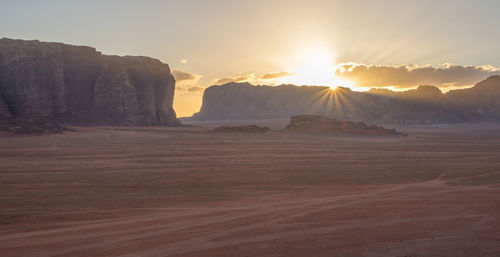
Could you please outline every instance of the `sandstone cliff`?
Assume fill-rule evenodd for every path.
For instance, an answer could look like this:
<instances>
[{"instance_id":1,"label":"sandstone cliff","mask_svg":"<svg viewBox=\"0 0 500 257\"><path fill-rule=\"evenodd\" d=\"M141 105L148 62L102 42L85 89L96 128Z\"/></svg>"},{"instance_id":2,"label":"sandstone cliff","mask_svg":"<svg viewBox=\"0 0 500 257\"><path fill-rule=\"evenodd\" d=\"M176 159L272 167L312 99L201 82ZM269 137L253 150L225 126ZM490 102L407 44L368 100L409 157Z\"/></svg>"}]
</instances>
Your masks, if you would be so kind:
<instances>
[{"instance_id":1,"label":"sandstone cliff","mask_svg":"<svg viewBox=\"0 0 500 257\"><path fill-rule=\"evenodd\" d=\"M421 86L416 89L403 92L395 92L388 90L372 90L368 92L358 92L345 88L339 88L333 91L326 87L296 86L290 85L274 86L256 86L246 83L230 83L218 86L211 86L205 90L201 110L192 117L193 120L241 120L283 118L303 114L315 114L345 120L365 121L375 123L425 123L464 122L482 120L500 121L500 76L492 76L469 89L457 90L443 94L438 88L430 86Z\"/></svg>"},{"instance_id":2,"label":"sandstone cliff","mask_svg":"<svg viewBox=\"0 0 500 257\"><path fill-rule=\"evenodd\" d=\"M123 57L103 55L94 48L36 41L4 39L0 39L0 119L16 118L32 121L53 121L61 123L116 125L175 125L179 124L172 106L175 87L175 82L168 65L154 59L145 57Z\"/></svg>"}]
</instances>

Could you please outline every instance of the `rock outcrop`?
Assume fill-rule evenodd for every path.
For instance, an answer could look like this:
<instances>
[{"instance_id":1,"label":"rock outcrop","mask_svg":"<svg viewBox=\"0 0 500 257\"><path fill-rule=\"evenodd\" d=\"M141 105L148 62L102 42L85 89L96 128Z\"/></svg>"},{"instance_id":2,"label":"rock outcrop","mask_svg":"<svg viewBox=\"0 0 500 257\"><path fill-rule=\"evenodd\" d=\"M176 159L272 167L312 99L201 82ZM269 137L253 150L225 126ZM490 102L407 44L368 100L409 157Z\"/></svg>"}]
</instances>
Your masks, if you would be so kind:
<instances>
[{"instance_id":1,"label":"rock outcrop","mask_svg":"<svg viewBox=\"0 0 500 257\"><path fill-rule=\"evenodd\" d=\"M255 86L248 83L230 83L218 86L212 86L206 89L203 98L203 102L200 112L193 115L192 120L247 120L285 118L296 115L307 114L320 115L344 120L361 121L372 123L388 123L423 124L465 122L480 120L500 121L500 76L492 76L468 89L454 90L444 94L437 88L432 86L421 86L416 89L403 92L375 89L368 92L356 92L344 87L333 90L327 87L297 86L290 85L274 86Z\"/></svg>"},{"instance_id":2,"label":"rock outcrop","mask_svg":"<svg viewBox=\"0 0 500 257\"><path fill-rule=\"evenodd\" d=\"M256 125L245 125L237 126L223 125L225 126L221 126L214 129L214 132L221 132L240 133L264 133L270 131L270 127L264 127Z\"/></svg>"},{"instance_id":3,"label":"rock outcrop","mask_svg":"<svg viewBox=\"0 0 500 257\"><path fill-rule=\"evenodd\" d=\"M4 131L11 132L19 134L32 134L55 133L61 133L65 131L75 131L74 129L63 127L56 123L51 121L39 120L27 120L19 118L14 118L1 122L0 123L0 131Z\"/></svg>"},{"instance_id":4,"label":"rock outcrop","mask_svg":"<svg viewBox=\"0 0 500 257\"><path fill-rule=\"evenodd\" d=\"M113 56L104 55L90 47L32 41L5 39L0 39L0 119L9 120L13 118L34 122L45 121L61 123L97 125L179 125L173 106L175 82L168 65L149 57Z\"/></svg>"},{"instance_id":5,"label":"rock outcrop","mask_svg":"<svg viewBox=\"0 0 500 257\"><path fill-rule=\"evenodd\" d=\"M293 132L307 133L346 134L371 135L385 135L400 136L405 135L398 132L394 129L387 129L379 126L373 125L370 126L362 122L352 122L339 120L315 115L300 115L291 117L290 121L286 128L286 131Z\"/></svg>"}]
</instances>

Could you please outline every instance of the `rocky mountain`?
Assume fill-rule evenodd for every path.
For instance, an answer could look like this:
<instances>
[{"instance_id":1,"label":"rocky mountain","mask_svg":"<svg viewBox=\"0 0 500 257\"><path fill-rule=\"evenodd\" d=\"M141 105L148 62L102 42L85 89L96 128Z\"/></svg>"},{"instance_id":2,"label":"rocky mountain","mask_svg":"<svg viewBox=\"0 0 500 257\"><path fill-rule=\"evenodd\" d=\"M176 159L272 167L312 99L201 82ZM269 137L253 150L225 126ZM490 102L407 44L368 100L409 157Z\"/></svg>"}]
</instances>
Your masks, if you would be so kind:
<instances>
[{"instance_id":1,"label":"rocky mountain","mask_svg":"<svg viewBox=\"0 0 500 257\"><path fill-rule=\"evenodd\" d=\"M374 89L367 92L358 92L345 88L339 88L335 90L325 87L299 86L288 85L276 86L255 86L248 83L230 83L218 86L212 86L206 89L203 98L203 104L199 113L194 114L192 120L241 120L283 118L303 114L315 114L339 119L383 123L420 123L463 122L481 120L500 120L500 76L492 76L468 89L456 90L443 94L438 88L431 86L421 86L416 89L403 92L396 92L384 89Z\"/></svg>"},{"instance_id":2,"label":"rocky mountain","mask_svg":"<svg viewBox=\"0 0 500 257\"><path fill-rule=\"evenodd\" d=\"M104 55L90 47L35 41L5 39L0 39L0 123L13 118L31 121L44 121L75 124L130 125L177 125L179 122L172 106L175 87L175 82L168 65L158 60L146 57L124 57Z\"/></svg>"},{"instance_id":3,"label":"rocky mountain","mask_svg":"<svg viewBox=\"0 0 500 257\"><path fill-rule=\"evenodd\" d=\"M368 91L371 94L391 97L396 97L402 99L420 101L432 102L441 100L443 95L440 89L436 87L427 85L422 85L414 89L400 92L387 89L373 88Z\"/></svg>"},{"instance_id":4,"label":"rocky mountain","mask_svg":"<svg viewBox=\"0 0 500 257\"><path fill-rule=\"evenodd\" d=\"M315 96L321 96L325 88L321 87L299 87L291 85L283 85L275 87L269 86L254 86L248 83L230 83L219 86L211 86L204 91L203 102L200 112L192 117L199 120L229 120L254 119L288 117L292 114L296 113L313 111L312 105L316 102Z\"/></svg>"}]
</instances>

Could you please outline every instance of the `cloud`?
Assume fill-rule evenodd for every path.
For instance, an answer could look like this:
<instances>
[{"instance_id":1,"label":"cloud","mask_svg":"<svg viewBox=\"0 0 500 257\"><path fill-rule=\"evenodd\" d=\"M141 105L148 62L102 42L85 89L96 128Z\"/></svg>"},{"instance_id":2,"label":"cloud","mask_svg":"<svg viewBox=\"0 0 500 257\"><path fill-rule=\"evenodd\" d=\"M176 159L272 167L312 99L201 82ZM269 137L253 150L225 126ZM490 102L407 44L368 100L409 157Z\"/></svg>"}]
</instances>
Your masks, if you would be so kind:
<instances>
[{"instance_id":1,"label":"cloud","mask_svg":"<svg viewBox=\"0 0 500 257\"><path fill-rule=\"evenodd\" d=\"M198 84L199 80L202 76L197 74L187 72L179 70L172 70L172 74L176 80L176 91L182 94L190 94L197 93L195 94L201 93L204 91L204 87L200 87Z\"/></svg>"},{"instance_id":2,"label":"cloud","mask_svg":"<svg viewBox=\"0 0 500 257\"><path fill-rule=\"evenodd\" d=\"M176 93L178 93L182 95L191 94L201 94L204 92L205 88L205 87L198 86L196 85L189 85L185 86L176 86Z\"/></svg>"},{"instance_id":3,"label":"cloud","mask_svg":"<svg viewBox=\"0 0 500 257\"><path fill-rule=\"evenodd\" d=\"M462 66L446 63L441 66L436 67L428 65L424 66L405 65L397 66L371 65L352 63L338 65L335 75L340 78L352 81L359 87L381 87L392 86L400 89L413 87L425 84L434 85L440 87L456 87L472 85L489 76L500 74L500 70L490 65L480 66Z\"/></svg>"},{"instance_id":4,"label":"cloud","mask_svg":"<svg viewBox=\"0 0 500 257\"><path fill-rule=\"evenodd\" d=\"M190 87L186 89L187 92L194 93L203 92L205 89L206 88L195 86L191 87Z\"/></svg>"},{"instance_id":5,"label":"cloud","mask_svg":"<svg viewBox=\"0 0 500 257\"><path fill-rule=\"evenodd\" d=\"M186 84L193 84L198 82L198 80L203 76L196 74L187 72L179 70L174 70L173 69L172 74L176 80L177 83Z\"/></svg>"},{"instance_id":6,"label":"cloud","mask_svg":"<svg viewBox=\"0 0 500 257\"><path fill-rule=\"evenodd\" d=\"M236 82L245 82L254 81L255 79L255 75L253 74L249 74L247 75L240 76L234 77L226 77L218 79L213 80L212 83L212 84L216 85L227 84L225 83Z\"/></svg>"},{"instance_id":7,"label":"cloud","mask_svg":"<svg viewBox=\"0 0 500 257\"><path fill-rule=\"evenodd\" d=\"M185 95L198 94L203 94L203 93L205 90L205 88L200 86L193 85L189 86L179 86L175 87L175 90L177 94Z\"/></svg>"},{"instance_id":8,"label":"cloud","mask_svg":"<svg viewBox=\"0 0 500 257\"><path fill-rule=\"evenodd\" d=\"M266 80L269 79L275 79L283 77L285 77L290 76L295 74L284 71L280 71L282 72L268 73L263 75L259 78L262 79Z\"/></svg>"},{"instance_id":9,"label":"cloud","mask_svg":"<svg viewBox=\"0 0 500 257\"><path fill-rule=\"evenodd\" d=\"M284 71L279 71L281 72L276 72L268 73L261 75L257 75L253 73L239 76L229 77L225 77L213 80L211 83L214 85L219 85L228 83L233 82L249 82L254 84L265 83L269 84L269 81L265 81L265 80L269 80L276 79L288 76L295 75L292 73Z\"/></svg>"}]
</instances>

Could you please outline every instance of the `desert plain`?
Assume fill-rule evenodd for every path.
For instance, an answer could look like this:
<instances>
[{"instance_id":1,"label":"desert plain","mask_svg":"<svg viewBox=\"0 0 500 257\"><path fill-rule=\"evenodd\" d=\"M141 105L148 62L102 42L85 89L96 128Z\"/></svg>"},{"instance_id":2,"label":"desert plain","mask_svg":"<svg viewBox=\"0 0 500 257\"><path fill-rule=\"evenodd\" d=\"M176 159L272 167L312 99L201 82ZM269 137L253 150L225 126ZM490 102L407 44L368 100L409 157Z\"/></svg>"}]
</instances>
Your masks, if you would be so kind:
<instances>
[{"instance_id":1,"label":"desert plain","mask_svg":"<svg viewBox=\"0 0 500 257\"><path fill-rule=\"evenodd\" d=\"M214 133L210 123L199 127L75 127L77 132L36 136L0 134L0 257L36 256L40 257L59 256L187 257L202 256L368 256L423 257L500 256L500 124L470 124L414 126L398 126L398 130L409 135L404 137L314 135L282 132L279 125L271 124L273 131L266 133Z\"/></svg>"}]
</instances>

